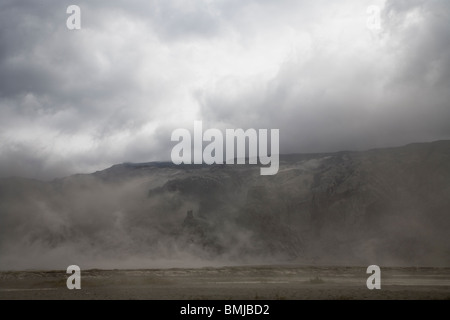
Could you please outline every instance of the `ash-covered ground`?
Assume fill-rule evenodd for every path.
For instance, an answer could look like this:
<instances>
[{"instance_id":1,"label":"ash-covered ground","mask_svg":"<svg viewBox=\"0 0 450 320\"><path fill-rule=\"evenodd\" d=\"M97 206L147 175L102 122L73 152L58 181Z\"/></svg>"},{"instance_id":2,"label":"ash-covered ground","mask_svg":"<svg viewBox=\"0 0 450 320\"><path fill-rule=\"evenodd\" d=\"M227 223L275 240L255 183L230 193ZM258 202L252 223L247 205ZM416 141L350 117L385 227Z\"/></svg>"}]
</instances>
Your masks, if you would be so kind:
<instances>
[{"instance_id":1,"label":"ash-covered ground","mask_svg":"<svg viewBox=\"0 0 450 320\"><path fill-rule=\"evenodd\" d=\"M64 271L39 271L5 272L0 273L0 299L156 299L171 300L175 299L190 300L261 300L333 299L450 299L450 268L381 268L381 290L369 290L366 285L367 275L365 267L341 267L275 266L239 266L241 267L156 269L146 270L95 270L81 271L81 290L68 290L65 283L69 275Z\"/></svg>"}]
</instances>

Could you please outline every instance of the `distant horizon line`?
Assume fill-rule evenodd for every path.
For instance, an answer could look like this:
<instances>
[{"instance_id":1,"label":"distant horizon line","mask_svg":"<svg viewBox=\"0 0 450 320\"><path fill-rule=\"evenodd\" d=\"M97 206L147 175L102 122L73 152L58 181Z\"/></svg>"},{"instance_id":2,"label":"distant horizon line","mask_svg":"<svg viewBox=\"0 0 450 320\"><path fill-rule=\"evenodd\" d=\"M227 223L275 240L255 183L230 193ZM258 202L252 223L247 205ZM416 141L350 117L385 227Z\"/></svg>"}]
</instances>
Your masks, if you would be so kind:
<instances>
[{"instance_id":1,"label":"distant horizon line","mask_svg":"<svg viewBox=\"0 0 450 320\"><path fill-rule=\"evenodd\" d=\"M167 165L171 167L181 167L179 168L188 167L194 168L203 167L212 167L231 166L226 164L217 164L209 165L204 163L200 164L192 164L188 165L184 164L177 165L173 164L171 160L153 160L155 161L141 162L133 162L129 161L113 164L110 166L98 170L86 172L78 172L58 177L45 179L15 175L0 177L0 180L17 179L21 179L44 182L49 182L63 179L79 175L90 175L108 170L115 167L127 165L143 166L151 164L158 164ZM425 142L413 142L401 145L386 147L377 147L360 150L344 150L324 152L286 153L279 153L280 160L284 157L324 155L329 155L343 153L360 153L373 151L387 149L396 149L408 147L414 145L445 143L450 143L450 138L448 139L442 139ZM257 166L257 164L252 164L254 165L246 164L252 166ZM235 164L234 166L240 166ZM243 159L248 159L248 157Z\"/></svg>"}]
</instances>

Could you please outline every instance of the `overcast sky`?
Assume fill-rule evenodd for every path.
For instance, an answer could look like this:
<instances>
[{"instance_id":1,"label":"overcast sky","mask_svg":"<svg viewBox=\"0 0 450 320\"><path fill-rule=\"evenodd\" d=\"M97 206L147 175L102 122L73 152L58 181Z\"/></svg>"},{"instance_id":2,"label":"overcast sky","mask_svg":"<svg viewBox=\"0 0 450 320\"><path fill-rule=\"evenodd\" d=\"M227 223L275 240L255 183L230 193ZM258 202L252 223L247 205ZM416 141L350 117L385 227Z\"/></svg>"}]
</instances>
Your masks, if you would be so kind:
<instances>
[{"instance_id":1,"label":"overcast sky","mask_svg":"<svg viewBox=\"0 0 450 320\"><path fill-rule=\"evenodd\" d=\"M190 0L64 1L0 0L0 177L14 175L45 179L102 169L117 163L170 160L170 151L175 143L170 141L171 132L177 128L193 128L193 120L203 120L204 127L229 128L280 128L280 153L299 153L346 150L359 150L450 138L450 1L390 0L307 1L293 0ZM72 3L81 7L81 30L68 30L66 9ZM366 8L376 4L381 10L381 30L368 29Z\"/></svg>"}]
</instances>

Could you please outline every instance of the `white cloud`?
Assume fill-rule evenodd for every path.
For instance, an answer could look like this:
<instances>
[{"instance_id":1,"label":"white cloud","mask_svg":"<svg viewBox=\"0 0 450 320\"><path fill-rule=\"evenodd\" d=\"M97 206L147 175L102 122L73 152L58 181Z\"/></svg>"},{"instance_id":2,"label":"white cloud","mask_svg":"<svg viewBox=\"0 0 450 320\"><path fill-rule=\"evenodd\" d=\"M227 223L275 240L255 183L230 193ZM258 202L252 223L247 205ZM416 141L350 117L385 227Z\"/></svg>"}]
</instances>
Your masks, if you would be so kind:
<instances>
[{"instance_id":1,"label":"white cloud","mask_svg":"<svg viewBox=\"0 0 450 320\"><path fill-rule=\"evenodd\" d=\"M202 120L210 126L255 127L280 128L281 152L305 152L376 147L450 137L450 133L444 124L449 118L445 85L450 80L450 51L447 39L450 32L444 13L449 4L438 1L290 1L137 1L80 2L82 13L82 30L72 32L65 28L65 4L46 0L39 4L30 1L6 3L0 15L0 124L0 139L3 163L13 163L16 156L42 163L36 177L51 177L80 171L84 172L125 161L168 160L170 152L170 131L181 126L190 128L194 120ZM368 4L382 7L382 30L374 33L366 27ZM0 175L25 174L20 166L2 165Z\"/></svg>"}]
</instances>

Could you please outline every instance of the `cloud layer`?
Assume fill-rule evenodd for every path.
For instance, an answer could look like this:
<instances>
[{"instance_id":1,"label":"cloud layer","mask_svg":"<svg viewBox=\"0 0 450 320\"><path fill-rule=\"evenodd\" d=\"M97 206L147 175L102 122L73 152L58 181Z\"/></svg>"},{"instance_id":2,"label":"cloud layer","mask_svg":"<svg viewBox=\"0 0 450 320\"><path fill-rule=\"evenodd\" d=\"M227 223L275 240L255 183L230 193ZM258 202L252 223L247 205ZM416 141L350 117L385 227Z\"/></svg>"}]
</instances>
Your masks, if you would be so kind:
<instances>
[{"instance_id":1,"label":"cloud layer","mask_svg":"<svg viewBox=\"0 0 450 320\"><path fill-rule=\"evenodd\" d=\"M89 172L125 161L138 162L169 159L172 145L169 134L178 127L191 128L194 120L203 120L206 126L221 128L279 128L281 153L298 153L370 148L450 138L450 113L448 85L450 81L450 4L445 0L415 1L292 1L224 1L177 0L153 1L80 1L82 30L69 31L66 27L68 1L11 1L0 3L0 176L16 175L47 179L79 172ZM367 6L375 4L381 8L381 31L367 29Z\"/></svg>"}]
</instances>

